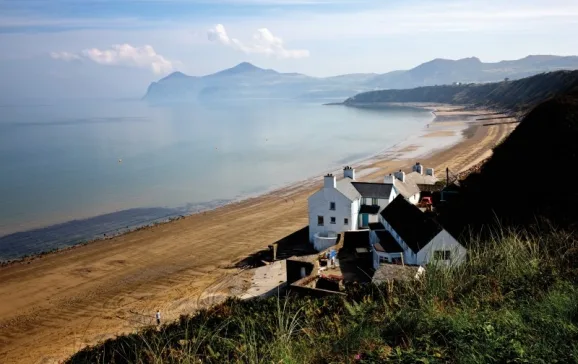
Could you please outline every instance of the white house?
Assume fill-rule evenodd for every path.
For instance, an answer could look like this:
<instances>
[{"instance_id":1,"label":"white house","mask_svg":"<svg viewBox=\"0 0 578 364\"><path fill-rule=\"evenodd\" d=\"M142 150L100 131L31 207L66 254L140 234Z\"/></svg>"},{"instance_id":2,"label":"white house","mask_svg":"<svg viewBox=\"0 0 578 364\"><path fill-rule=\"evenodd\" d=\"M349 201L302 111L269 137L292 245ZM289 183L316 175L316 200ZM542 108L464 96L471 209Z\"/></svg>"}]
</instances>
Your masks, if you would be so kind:
<instances>
[{"instance_id":1,"label":"white house","mask_svg":"<svg viewBox=\"0 0 578 364\"><path fill-rule=\"evenodd\" d=\"M403 195L410 203L415 204L419 202L421 194L420 185L434 185L438 180L435 176L434 168L429 168L425 169L418 161L412 168L412 172L407 174L401 170L384 177L384 183L389 184L393 184L395 188L395 193Z\"/></svg>"},{"instance_id":2,"label":"white house","mask_svg":"<svg viewBox=\"0 0 578 364\"><path fill-rule=\"evenodd\" d=\"M345 231L357 230L361 228L368 228L370 223L377 223L379 219L379 213L395 198L396 194L393 184L359 182L355 181L355 170L349 166L344 168L344 178L338 181L334 175L329 174L324 177L324 187L308 198L309 222L309 240L318 251L323 250L336 243L337 235Z\"/></svg>"},{"instance_id":3,"label":"white house","mask_svg":"<svg viewBox=\"0 0 578 364\"><path fill-rule=\"evenodd\" d=\"M403 263L413 265L425 265L431 262L436 262L447 265L461 264L466 258L467 250L438 223L400 195L393 200L380 214L380 223L372 225L372 230L370 234L370 241L373 247L374 261L374 267L377 268L381 262L393 262L403 256Z\"/></svg>"}]
</instances>

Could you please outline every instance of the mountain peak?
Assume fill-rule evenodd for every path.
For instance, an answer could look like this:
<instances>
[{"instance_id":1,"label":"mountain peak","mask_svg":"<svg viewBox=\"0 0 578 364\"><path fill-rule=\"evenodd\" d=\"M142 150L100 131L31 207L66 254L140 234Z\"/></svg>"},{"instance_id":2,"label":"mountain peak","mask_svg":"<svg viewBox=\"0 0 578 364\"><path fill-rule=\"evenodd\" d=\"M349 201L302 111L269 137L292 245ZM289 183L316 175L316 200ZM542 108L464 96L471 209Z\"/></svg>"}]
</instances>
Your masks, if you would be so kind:
<instances>
[{"instance_id":1,"label":"mountain peak","mask_svg":"<svg viewBox=\"0 0 578 364\"><path fill-rule=\"evenodd\" d=\"M179 71L176 71L168 75L162 79L160 80L178 79L191 77Z\"/></svg>"},{"instance_id":2,"label":"mountain peak","mask_svg":"<svg viewBox=\"0 0 578 364\"><path fill-rule=\"evenodd\" d=\"M262 69L248 62L242 62L237 65L234 67L230 69L232 70L236 70L241 72L248 71L258 70L262 70Z\"/></svg>"},{"instance_id":3,"label":"mountain peak","mask_svg":"<svg viewBox=\"0 0 578 364\"><path fill-rule=\"evenodd\" d=\"M272 73L277 74L277 72L273 70L260 68L248 62L242 62L235 66L205 77L215 77L230 76L248 74Z\"/></svg>"}]
</instances>

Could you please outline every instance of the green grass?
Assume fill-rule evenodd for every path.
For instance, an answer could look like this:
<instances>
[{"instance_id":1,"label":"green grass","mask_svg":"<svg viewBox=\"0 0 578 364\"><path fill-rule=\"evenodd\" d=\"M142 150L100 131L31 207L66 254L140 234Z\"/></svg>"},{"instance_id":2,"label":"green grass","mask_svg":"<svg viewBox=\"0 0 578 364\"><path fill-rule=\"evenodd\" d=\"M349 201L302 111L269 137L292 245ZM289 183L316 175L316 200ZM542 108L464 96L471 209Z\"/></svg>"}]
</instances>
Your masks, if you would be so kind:
<instances>
[{"instance_id":1,"label":"green grass","mask_svg":"<svg viewBox=\"0 0 578 364\"><path fill-rule=\"evenodd\" d=\"M390 362L402 363L578 363L578 242L572 235L560 233L528 234L509 232L484 242L472 242L467 263L454 269L439 269L430 265L423 280L403 284L348 286L346 299L336 297L321 299L290 297L251 301L231 300L193 316L182 316L179 322L163 326L159 331L151 328L86 348L69 359L69 363L345 363L353 362L366 363Z\"/></svg>"}]
</instances>

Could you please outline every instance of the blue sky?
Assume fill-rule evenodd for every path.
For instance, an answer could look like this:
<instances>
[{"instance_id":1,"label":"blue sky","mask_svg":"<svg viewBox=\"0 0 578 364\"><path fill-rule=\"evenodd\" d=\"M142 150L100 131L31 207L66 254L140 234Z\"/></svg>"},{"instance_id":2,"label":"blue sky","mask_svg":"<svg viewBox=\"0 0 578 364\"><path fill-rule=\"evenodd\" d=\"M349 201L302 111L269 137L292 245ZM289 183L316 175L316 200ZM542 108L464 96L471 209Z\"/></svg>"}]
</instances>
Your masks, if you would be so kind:
<instances>
[{"instance_id":1,"label":"blue sky","mask_svg":"<svg viewBox=\"0 0 578 364\"><path fill-rule=\"evenodd\" d=\"M243 61L285 72L300 72L316 76L363 72L381 73L398 69L407 69L434 58L459 58L476 56L487 62L520 58L530 54L549 54L568 55L578 53L578 20L578 2L574 0L407 0L50 0L0 0L0 77L3 81L0 96L9 94L39 97L49 89L53 95L129 97L142 95L148 84L175 70L195 75L211 73Z\"/></svg>"}]
</instances>

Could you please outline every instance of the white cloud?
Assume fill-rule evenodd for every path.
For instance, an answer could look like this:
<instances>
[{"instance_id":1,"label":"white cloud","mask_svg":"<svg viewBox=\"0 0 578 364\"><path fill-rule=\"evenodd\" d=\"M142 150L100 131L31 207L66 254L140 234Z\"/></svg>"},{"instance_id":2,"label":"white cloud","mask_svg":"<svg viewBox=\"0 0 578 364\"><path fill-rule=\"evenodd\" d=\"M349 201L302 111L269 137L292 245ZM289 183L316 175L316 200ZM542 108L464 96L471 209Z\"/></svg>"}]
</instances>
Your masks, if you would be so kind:
<instances>
[{"instance_id":1,"label":"white cloud","mask_svg":"<svg viewBox=\"0 0 578 364\"><path fill-rule=\"evenodd\" d=\"M207 36L210 41L224 45L247 54L263 54L268 56L272 56L280 58L294 58L296 59L309 57L310 54L308 50L294 49L296 50L286 49L282 39L273 35L267 28L261 28L254 34L251 43L244 43L237 39L229 37L223 24L218 24L207 32Z\"/></svg>"},{"instance_id":2,"label":"white cloud","mask_svg":"<svg viewBox=\"0 0 578 364\"><path fill-rule=\"evenodd\" d=\"M76 54L68 52L51 52L50 54L51 58L58 60L68 61L81 60L80 56Z\"/></svg>"},{"instance_id":3,"label":"white cloud","mask_svg":"<svg viewBox=\"0 0 578 364\"><path fill-rule=\"evenodd\" d=\"M148 45L141 47L135 47L129 44L118 44L103 50L96 48L86 49L78 53L64 52L51 52L50 56L54 59L66 61L81 60L88 60L102 65L135 67L145 69L149 69L156 74L163 74L170 73L174 68L174 63L156 52L152 46Z\"/></svg>"}]
</instances>

